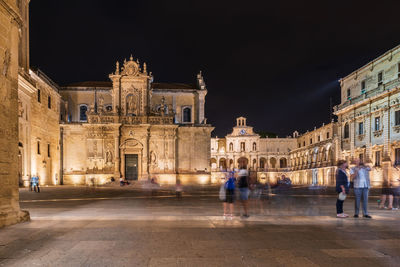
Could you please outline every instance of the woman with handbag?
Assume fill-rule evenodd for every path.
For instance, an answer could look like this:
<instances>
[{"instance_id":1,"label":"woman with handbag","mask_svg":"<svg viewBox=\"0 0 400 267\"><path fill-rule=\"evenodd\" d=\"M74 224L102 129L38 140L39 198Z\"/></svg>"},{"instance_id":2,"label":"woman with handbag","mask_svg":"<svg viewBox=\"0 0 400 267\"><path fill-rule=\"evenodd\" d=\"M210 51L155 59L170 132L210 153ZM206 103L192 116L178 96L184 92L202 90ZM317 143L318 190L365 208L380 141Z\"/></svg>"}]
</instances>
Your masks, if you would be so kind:
<instances>
[{"instance_id":1,"label":"woman with handbag","mask_svg":"<svg viewBox=\"0 0 400 267\"><path fill-rule=\"evenodd\" d=\"M346 171L348 165L347 161L343 160L339 160L337 165L338 169L336 173L336 191L338 194L337 203L336 201L337 217L340 218L346 218L349 216L343 212L343 204L346 197L349 192L349 186L348 177Z\"/></svg>"}]
</instances>

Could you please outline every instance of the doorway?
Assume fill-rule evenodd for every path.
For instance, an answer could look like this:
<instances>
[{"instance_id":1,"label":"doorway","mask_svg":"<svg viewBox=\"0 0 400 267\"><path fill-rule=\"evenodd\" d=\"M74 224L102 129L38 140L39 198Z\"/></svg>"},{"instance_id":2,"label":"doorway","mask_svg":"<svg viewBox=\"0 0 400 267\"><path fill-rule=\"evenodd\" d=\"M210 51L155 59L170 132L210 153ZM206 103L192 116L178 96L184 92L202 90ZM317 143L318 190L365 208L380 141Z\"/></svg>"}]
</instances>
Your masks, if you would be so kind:
<instances>
[{"instance_id":1,"label":"doorway","mask_svg":"<svg viewBox=\"0 0 400 267\"><path fill-rule=\"evenodd\" d=\"M138 155L136 154L125 154L125 178L128 180L138 180Z\"/></svg>"}]
</instances>

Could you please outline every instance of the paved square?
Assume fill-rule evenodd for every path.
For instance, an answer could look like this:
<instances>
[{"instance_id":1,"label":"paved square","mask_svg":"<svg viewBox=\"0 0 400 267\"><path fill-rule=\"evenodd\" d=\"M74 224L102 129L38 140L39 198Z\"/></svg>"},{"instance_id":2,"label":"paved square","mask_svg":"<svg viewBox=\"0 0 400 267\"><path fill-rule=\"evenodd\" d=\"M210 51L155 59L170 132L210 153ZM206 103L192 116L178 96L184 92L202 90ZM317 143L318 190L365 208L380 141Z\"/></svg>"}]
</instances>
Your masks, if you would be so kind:
<instances>
[{"instance_id":1,"label":"paved square","mask_svg":"<svg viewBox=\"0 0 400 267\"><path fill-rule=\"evenodd\" d=\"M117 187L47 187L39 194L20 189L22 209L30 210L32 221L0 229L0 266L213 266L398 266L400 261L400 211L377 210L376 197L372 196L370 200L371 220L361 218L336 219L335 214L335 197L329 193L311 195L309 191L301 190L274 195L267 203L252 203L252 213L250 219L241 219L238 208L234 220L224 220L222 216L222 206L218 199L218 188L207 187L187 189L181 202L176 199L173 191L166 188L154 195L134 187L121 188ZM345 201L345 212L353 214L353 198Z\"/></svg>"}]
</instances>

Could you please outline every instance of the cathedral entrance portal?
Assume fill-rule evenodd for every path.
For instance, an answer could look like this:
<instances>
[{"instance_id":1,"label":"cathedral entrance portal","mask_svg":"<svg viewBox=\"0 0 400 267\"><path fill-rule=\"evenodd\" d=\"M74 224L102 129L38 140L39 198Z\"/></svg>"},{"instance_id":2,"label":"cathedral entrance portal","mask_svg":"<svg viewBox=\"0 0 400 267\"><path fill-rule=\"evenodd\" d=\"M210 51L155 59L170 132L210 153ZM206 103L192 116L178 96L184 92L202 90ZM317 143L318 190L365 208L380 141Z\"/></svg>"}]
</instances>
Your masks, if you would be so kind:
<instances>
[{"instance_id":1,"label":"cathedral entrance portal","mask_svg":"<svg viewBox=\"0 0 400 267\"><path fill-rule=\"evenodd\" d=\"M125 154L125 178L128 180L138 180L138 155L136 154Z\"/></svg>"}]
</instances>

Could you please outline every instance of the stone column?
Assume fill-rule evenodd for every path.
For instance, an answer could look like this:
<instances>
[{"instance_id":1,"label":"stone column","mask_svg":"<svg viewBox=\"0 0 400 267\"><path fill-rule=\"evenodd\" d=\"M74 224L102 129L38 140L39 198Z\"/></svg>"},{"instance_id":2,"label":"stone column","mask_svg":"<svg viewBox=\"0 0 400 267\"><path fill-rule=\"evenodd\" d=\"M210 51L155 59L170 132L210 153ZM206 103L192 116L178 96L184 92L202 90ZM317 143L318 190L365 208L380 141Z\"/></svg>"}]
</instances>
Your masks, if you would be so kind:
<instances>
[{"instance_id":1,"label":"stone column","mask_svg":"<svg viewBox=\"0 0 400 267\"><path fill-rule=\"evenodd\" d=\"M18 71L18 54L19 31L24 25L19 14L13 12L19 9L15 5L16 1L2 1L2 5L0 5L0 23L2 30L0 36L3 41L0 44L0 84L2 84L0 91L0 111L0 149L0 227L24 221L29 219L29 213L20 210L19 202L18 173Z\"/></svg>"},{"instance_id":2,"label":"stone column","mask_svg":"<svg viewBox=\"0 0 400 267\"><path fill-rule=\"evenodd\" d=\"M389 160L390 162L390 150L391 152L390 143L390 110L389 108L385 108L383 111L382 121L381 124L383 128L383 138L384 144L383 159Z\"/></svg>"},{"instance_id":3,"label":"stone column","mask_svg":"<svg viewBox=\"0 0 400 267\"><path fill-rule=\"evenodd\" d=\"M206 94L205 90L203 93L203 90L200 94L199 92L199 98L198 113L199 123L203 123L204 119L205 119L204 112L205 98Z\"/></svg>"},{"instance_id":4,"label":"stone column","mask_svg":"<svg viewBox=\"0 0 400 267\"><path fill-rule=\"evenodd\" d=\"M354 116L349 122L349 126L350 144L350 159L354 157L355 143L356 132L355 129L356 122Z\"/></svg>"},{"instance_id":5,"label":"stone column","mask_svg":"<svg viewBox=\"0 0 400 267\"><path fill-rule=\"evenodd\" d=\"M119 145L120 147L119 140L119 135L118 130L115 134L114 132L115 148L114 152L115 156L115 168L114 172L116 177L114 178L119 179L120 175L121 175L120 168L120 150Z\"/></svg>"},{"instance_id":6,"label":"stone column","mask_svg":"<svg viewBox=\"0 0 400 267\"><path fill-rule=\"evenodd\" d=\"M390 185L390 183L392 178L392 164L390 155L391 150L390 141L390 109L388 108L384 108L383 113L382 120L381 124L383 128L383 139L384 145L383 156L382 161L383 181L388 181Z\"/></svg>"},{"instance_id":7,"label":"stone column","mask_svg":"<svg viewBox=\"0 0 400 267\"><path fill-rule=\"evenodd\" d=\"M365 158L366 156L365 162L369 162L368 163L372 162L372 156L371 145L371 141L372 135L371 137L372 132L371 121L371 113L369 113L365 118L364 122L365 124L365 133L366 149L366 153Z\"/></svg>"},{"instance_id":8,"label":"stone column","mask_svg":"<svg viewBox=\"0 0 400 267\"><path fill-rule=\"evenodd\" d=\"M178 117L177 113L178 113L176 109L176 96L177 95L173 94L172 99L172 103L173 111L176 113L174 114L175 122L173 123L177 123L179 121L177 115Z\"/></svg>"}]
</instances>

